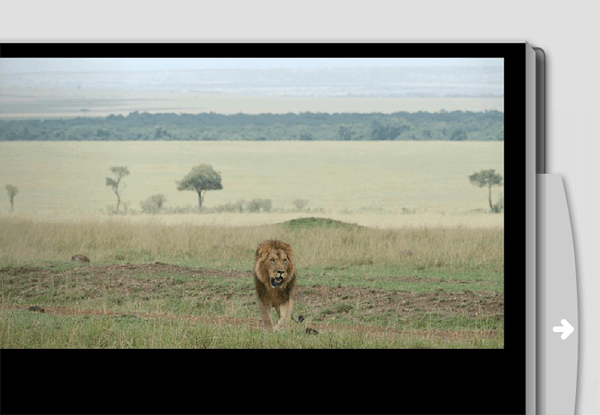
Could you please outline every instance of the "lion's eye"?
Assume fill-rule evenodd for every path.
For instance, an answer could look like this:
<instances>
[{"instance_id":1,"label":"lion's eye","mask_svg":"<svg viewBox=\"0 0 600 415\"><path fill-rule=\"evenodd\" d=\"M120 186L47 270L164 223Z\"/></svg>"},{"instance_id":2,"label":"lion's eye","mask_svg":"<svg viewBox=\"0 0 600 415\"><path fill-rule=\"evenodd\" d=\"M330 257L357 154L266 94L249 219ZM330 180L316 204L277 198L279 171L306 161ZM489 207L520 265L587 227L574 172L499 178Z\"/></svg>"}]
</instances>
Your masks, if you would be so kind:
<instances>
[{"instance_id":1,"label":"lion's eye","mask_svg":"<svg viewBox=\"0 0 600 415\"><path fill-rule=\"evenodd\" d=\"M274 259L273 259L271 259L271 263L273 263L274 265L275 261Z\"/></svg>"},{"instance_id":2,"label":"lion's eye","mask_svg":"<svg viewBox=\"0 0 600 415\"><path fill-rule=\"evenodd\" d=\"M289 261L286 259L285 258L283 262L286 263Z\"/></svg>"}]
</instances>

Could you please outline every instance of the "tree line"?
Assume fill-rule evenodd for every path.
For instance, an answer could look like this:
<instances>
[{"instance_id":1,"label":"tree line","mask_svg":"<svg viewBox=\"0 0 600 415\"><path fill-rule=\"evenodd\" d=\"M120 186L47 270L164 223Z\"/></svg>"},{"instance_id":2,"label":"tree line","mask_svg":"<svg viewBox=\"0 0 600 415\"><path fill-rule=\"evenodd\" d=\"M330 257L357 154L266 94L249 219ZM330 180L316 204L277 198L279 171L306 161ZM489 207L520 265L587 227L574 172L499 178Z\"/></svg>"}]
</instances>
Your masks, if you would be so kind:
<instances>
[{"instance_id":1,"label":"tree line","mask_svg":"<svg viewBox=\"0 0 600 415\"><path fill-rule=\"evenodd\" d=\"M250 141L283 140L328 140L333 141L378 140L399 140L504 141L504 113L497 111L473 112L453 111L441 111L436 113L422 112L411 113L399 112L391 114L375 113L313 113L263 114L253 115L240 113L229 115L213 113L189 114L160 113L156 114L133 112L126 116L112 114L106 117L80 117L65 119L0 120L0 141L118 141L147 140L178 141L195 140L246 140Z\"/></svg>"}]
</instances>

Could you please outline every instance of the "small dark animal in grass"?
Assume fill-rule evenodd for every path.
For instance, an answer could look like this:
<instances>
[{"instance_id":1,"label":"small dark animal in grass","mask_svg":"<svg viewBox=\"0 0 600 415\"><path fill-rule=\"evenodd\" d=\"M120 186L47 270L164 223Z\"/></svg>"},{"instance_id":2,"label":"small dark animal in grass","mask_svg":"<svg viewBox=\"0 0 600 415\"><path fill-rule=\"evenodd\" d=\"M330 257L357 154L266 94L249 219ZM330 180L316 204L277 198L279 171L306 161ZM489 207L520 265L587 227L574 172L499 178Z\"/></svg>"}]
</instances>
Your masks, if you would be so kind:
<instances>
[{"instance_id":1,"label":"small dark animal in grass","mask_svg":"<svg viewBox=\"0 0 600 415\"><path fill-rule=\"evenodd\" d=\"M294 264L292 247L284 242L276 240L269 240L260 244L257 249L255 259L255 266L253 272L254 282L262 318L265 326L269 329L286 326L292 318L293 298L297 288L297 282ZM275 327L271 318L271 307L275 308L279 319Z\"/></svg>"},{"instance_id":2,"label":"small dark animal in grass","mask_svg":"<svg viewBox=\"0 0 600 415\"><path fill-rule=\"evenodd\" d=\"M75 262L90 263L90 259L89 258L85 256L80 254L75 254L77 255L73 255L71 259L71 262Z\"/></svg>"},{"instance_id":3,"label":"small dark animal in grass","mask_svg":"<svg viewBox=\"0 0 600 415\"><path fill-rule=\"evenodd\" d=\"M45 313L45 311L42 307L36 306L31 306L33 307L29 307L28 310L31 311L43 313Z\"/></svg>"}]
</instances>

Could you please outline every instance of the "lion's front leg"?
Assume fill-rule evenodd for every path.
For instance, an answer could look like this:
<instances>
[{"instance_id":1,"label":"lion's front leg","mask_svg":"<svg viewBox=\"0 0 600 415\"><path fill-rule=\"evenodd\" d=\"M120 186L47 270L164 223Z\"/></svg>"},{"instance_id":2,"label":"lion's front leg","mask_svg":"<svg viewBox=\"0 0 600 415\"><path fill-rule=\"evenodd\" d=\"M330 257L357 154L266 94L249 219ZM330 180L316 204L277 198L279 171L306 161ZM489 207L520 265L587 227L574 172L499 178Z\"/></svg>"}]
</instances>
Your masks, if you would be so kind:
<instances>
[{"instance_id":1,"label":"lion's front leg","mask_svg":"<svg viewBox=\"0 0 600 415\"><path fill-rule=\"evenodd\" d=\"M260 308L261 314L263 321L264 324L267 329L272 329L273 327L273 323L271 317L270 303L269 305L263 303L259 297L258 303Z\"/></svg>"},{"instance_id":2,"label":"lion's front leg","mask_svg":"<svg viewBox=\"0 0 600 415\"><path fill-rule=\"evenodd\" d=\"M287 327L292 316L293 306L293 300L290 298L288 301L280 305L279 309L277 310L280 318L277 324L276 328L283 327Z\"/></svg>"},{"instance_id":3,"label":"lion's front leg","mask_svg":"<svg viewBox=\"0 0 600 415\"><path fill-rule=\"evenodd\" d=\"M280 307L279 305L275 305L272 307L274 307L276 312L279 319L281 318L281 314Z\"/></svg>"}]
</instances>

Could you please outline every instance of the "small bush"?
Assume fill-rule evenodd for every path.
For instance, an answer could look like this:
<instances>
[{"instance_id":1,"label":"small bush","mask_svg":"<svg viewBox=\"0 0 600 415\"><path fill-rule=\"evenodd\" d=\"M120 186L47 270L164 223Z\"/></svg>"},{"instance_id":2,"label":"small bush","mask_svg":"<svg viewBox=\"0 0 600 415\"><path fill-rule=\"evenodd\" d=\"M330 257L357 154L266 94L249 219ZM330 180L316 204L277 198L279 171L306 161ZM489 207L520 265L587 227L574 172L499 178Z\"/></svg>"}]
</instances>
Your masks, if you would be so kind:
<instances>
[{"instance_id":1,"label":"small bush","mask_svg":"<svg viewBox=\"0 0 600 415\"><path fill-rule=\"evenodd\" d=\"M497 203L493 205L492 210L495 213L499 213L503 212L504 208L504 200L503 195L502 193Z\"/></svg>"},{"instance_id":2,"label":"small bush","mask_svg":"<svg viewBox=\"0 0 600 415\"><path fill-rule=\"evenodd\" d=\"M160 212L164 204L167 201L164 195L160 194L152 196L144 201L140 202L141 208L142 208L142 212L147 213L155 214Z\"/></svg>"},{"instance_id":3,"label":"small bush","mask_svg":"<svg viewBox=\"0 0 600 415\"><path fill-rule=\"evenodd\" d=\"M295 206L296 210L300 211L304 209L308 204L309 201L305 199L296 199L292 201L292 204Z\"/></svg>"},{"instance_id":4,"label":"small bush","mask_svg":"<svg viewBox=\"0 0 600 415\"><path fill-rule=\"evenodd\" d=\"M270 199L254 199L249 202L248 203L246 207L249 212L261 212L259 211L269 212L271 211L272 203Z\"/></svg>"}]
</instances>

